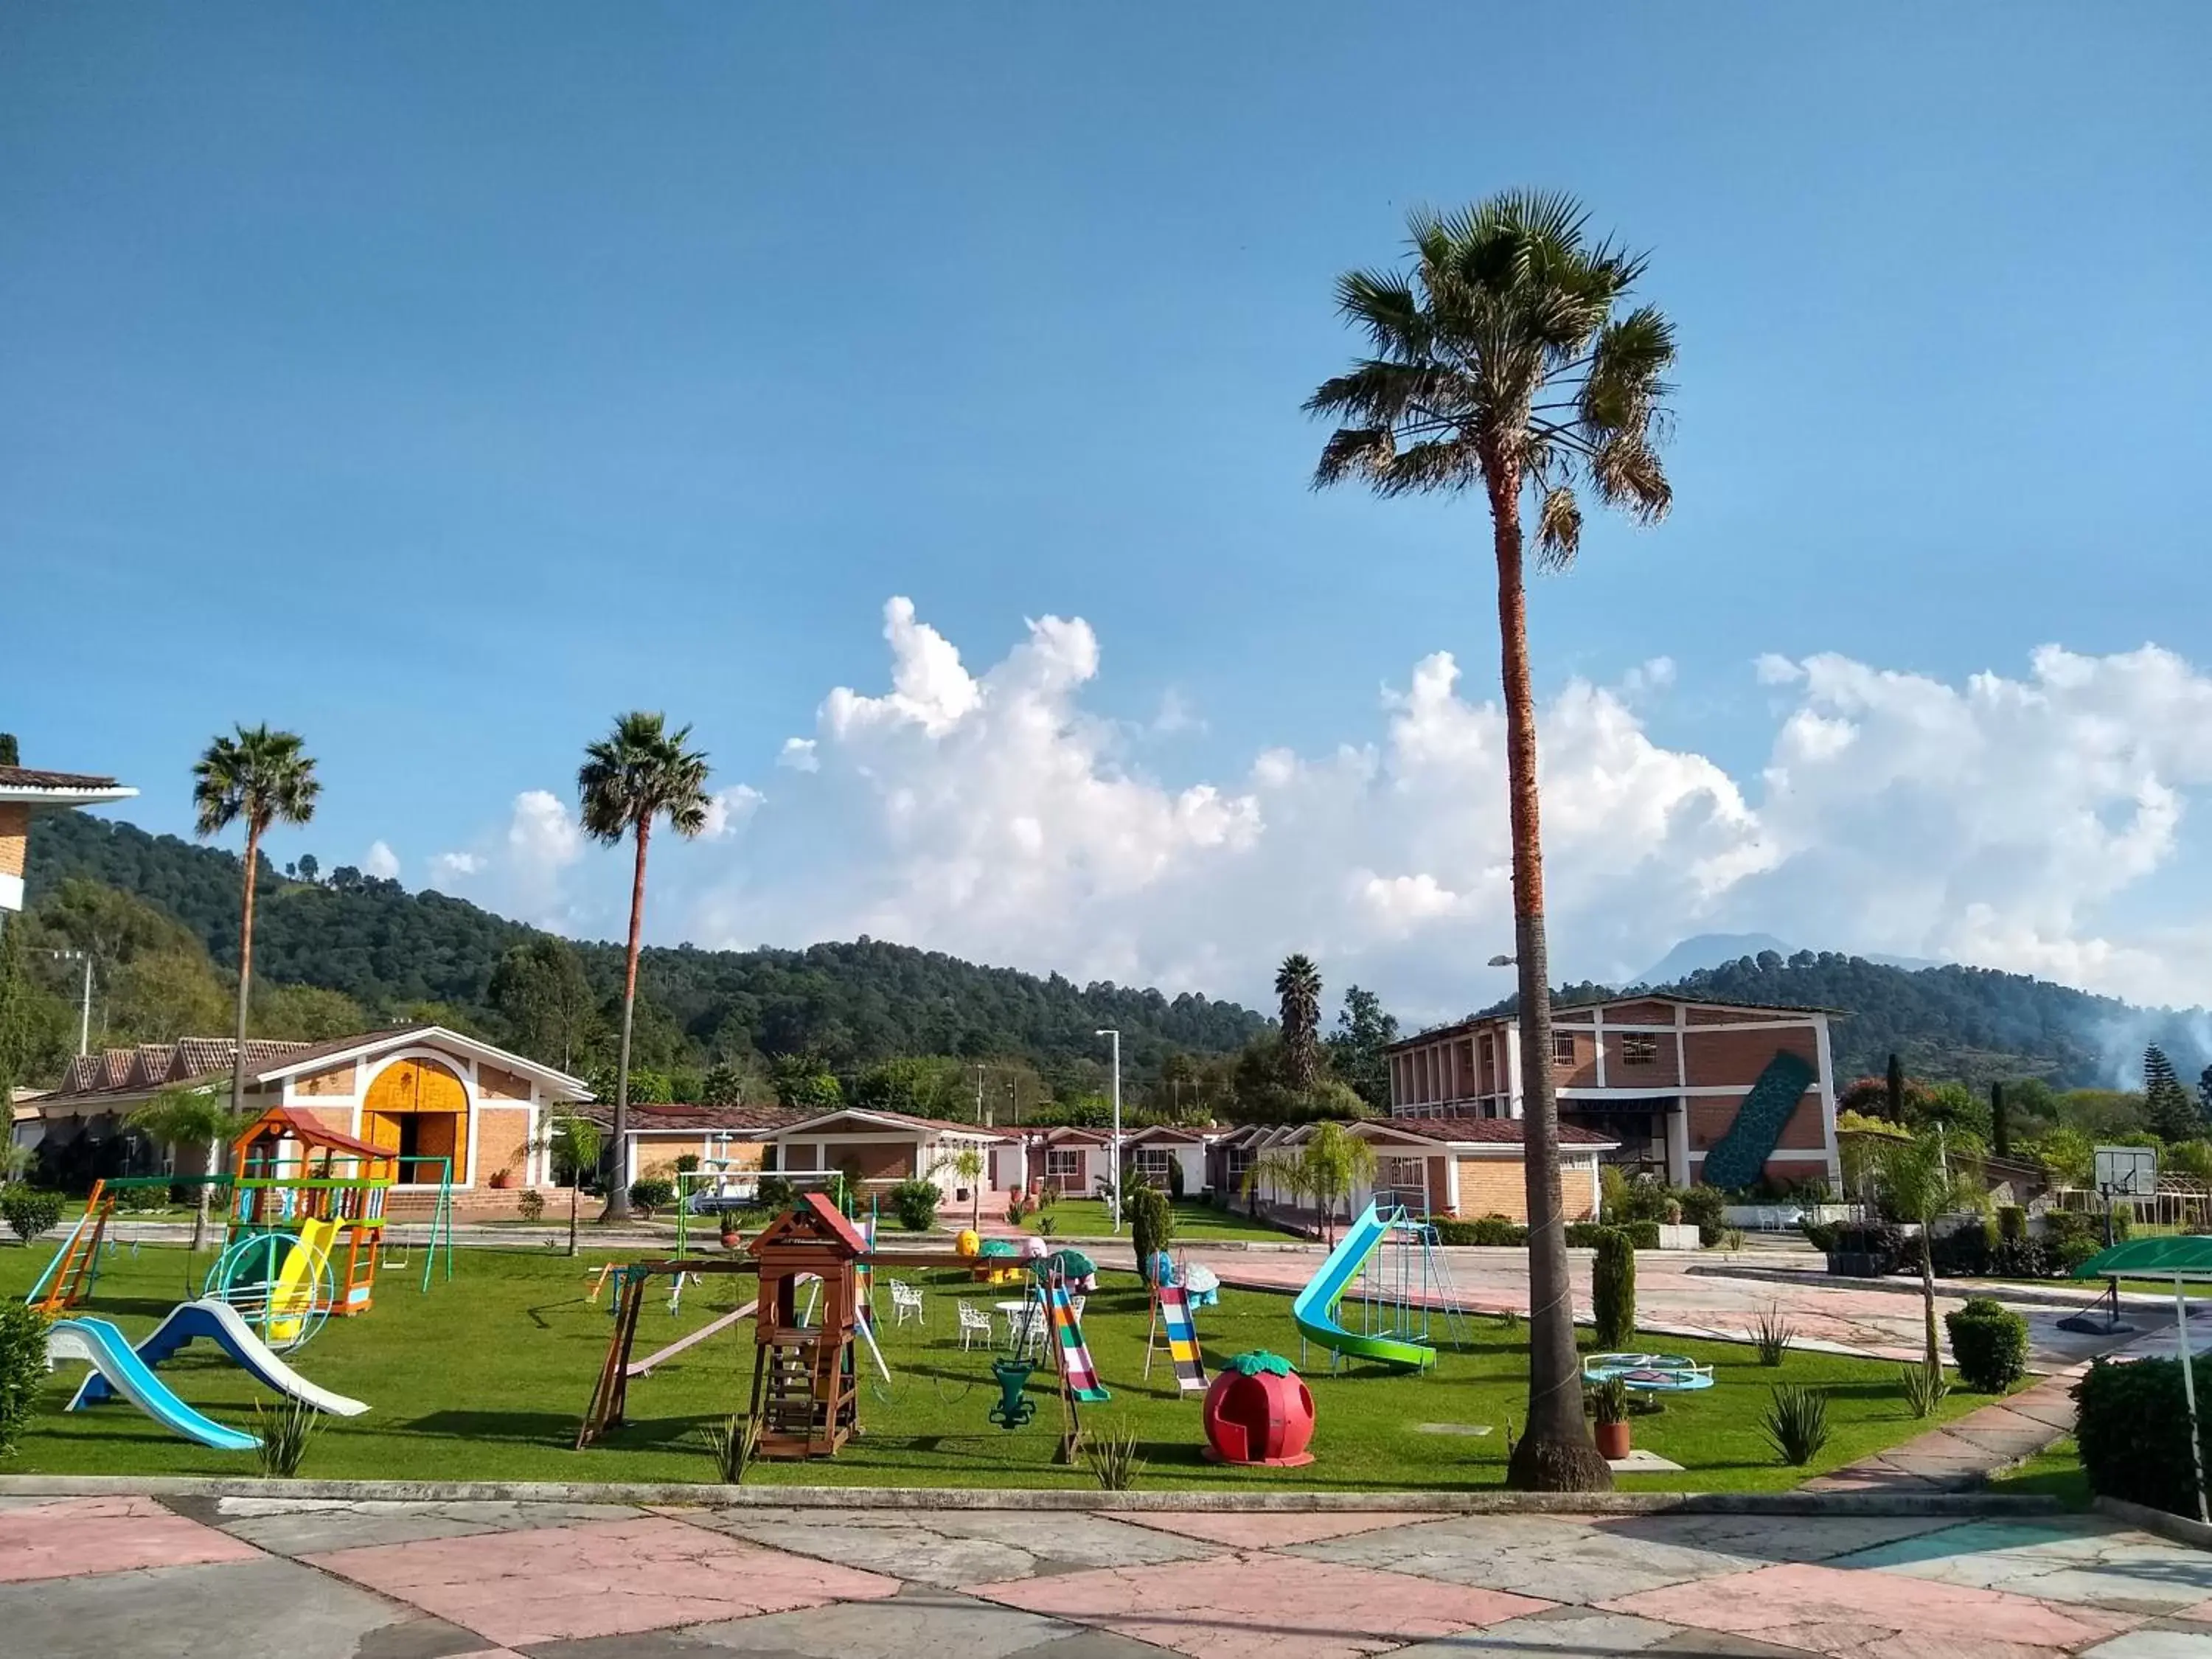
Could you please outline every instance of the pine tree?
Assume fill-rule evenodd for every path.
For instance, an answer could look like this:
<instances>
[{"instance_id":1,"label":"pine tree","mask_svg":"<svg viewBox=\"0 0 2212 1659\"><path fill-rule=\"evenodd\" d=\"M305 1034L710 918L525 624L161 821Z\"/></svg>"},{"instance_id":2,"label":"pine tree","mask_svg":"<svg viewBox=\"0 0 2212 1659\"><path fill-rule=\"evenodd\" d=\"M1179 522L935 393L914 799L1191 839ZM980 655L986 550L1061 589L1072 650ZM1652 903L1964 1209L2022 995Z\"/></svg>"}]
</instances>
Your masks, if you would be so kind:
<instances>
[{"instance_id":1,"label":"pine tree","mask_svg":"<svg viewBox=\"0 0 2212 1659\"><path fill-rule=\"evenodd\" d=\"M2009 1157L2010 1147L2004 1087L2000 1081L1990 1085L1990 1110L1992 1149L1996 1156L2002 1158Z\"/></svg>"},{"instance_id":2,"label":"pine tree","mask_svg":"<svg viewBox=\"0 0 2212 1659\"><path fill-rule=\"evenodd\" d=\"M2146 1115L2151 1130L2169 1143L2191 1139L2202 1127L2198 1111L2180 1084L2172 1063L2157 1044L2147 1047L2143 1060Z\"/></svg>"}]
</instances>

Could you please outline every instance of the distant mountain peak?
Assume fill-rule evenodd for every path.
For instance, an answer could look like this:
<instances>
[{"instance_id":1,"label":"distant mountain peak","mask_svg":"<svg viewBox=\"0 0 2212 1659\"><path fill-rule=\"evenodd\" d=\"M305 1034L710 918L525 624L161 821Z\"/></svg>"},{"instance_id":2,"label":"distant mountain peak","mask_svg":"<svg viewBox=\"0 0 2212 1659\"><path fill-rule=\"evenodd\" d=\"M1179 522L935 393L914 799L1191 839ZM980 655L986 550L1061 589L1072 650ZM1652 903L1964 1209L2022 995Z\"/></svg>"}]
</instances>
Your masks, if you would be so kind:
<instances>
[{"instance_id":1,"label":"distant mountain peak","mask_svg":"<svg viewBox=\"0 0 2212 1659\"><path fill-rule=\"evenodd\" d=\"M1695 972L1771 951L1787 959L1796 948L1773 935L1762 933L1699 934L1680 941L1658 963L1630 982L1653 987L1671 984Z\"/></svg>"}]
</instances>

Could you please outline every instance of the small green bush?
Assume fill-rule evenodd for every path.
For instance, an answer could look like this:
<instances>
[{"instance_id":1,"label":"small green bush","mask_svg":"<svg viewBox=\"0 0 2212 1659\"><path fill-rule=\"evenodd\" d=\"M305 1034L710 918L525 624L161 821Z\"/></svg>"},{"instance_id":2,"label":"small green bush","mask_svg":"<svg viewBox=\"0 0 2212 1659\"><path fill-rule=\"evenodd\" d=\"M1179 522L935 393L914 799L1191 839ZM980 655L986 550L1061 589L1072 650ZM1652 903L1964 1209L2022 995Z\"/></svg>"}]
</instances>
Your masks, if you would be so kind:
<instances>
[{"instance_id":1,"label":"small green bush","mask_svg":"<svg viewBox=\"0 0 2212 1659\"><path fill-rule=\"evenodd\" d=\"M1172 1241L1174 1224L1172 1207L1165 1195L1148 1186L1132 1188L1128 1194L1127 1215L1138 1272L1146 1283L1151 1284L1158 1254L1165 1250Z\"/></svg>"},{"instance_id":2,"label":"small green bush","mask_svg":"<svg viewBox=\"0 0 2212 1659\"><path fill-rule=\"evenodd\" d=\"M1616 1351L1626 1349L1633 1341L1636 1322L1636 1266L1634 1245L1624 1229L1607 1228L1596 1243L1593 1270L1595 1342L1601 1350Z\"/></svg>"},{"instance_id":3,"label":"small green bush","mask_svg":"<svg viewBox=\"0 0 2212 1659\"><path fill-rule=\"evenodd\" d=\"M517 1202L519 1217L524 1223L535 1223L542 1218L545 1206L544 1195L535 1188L526 1188L519 1194Z\"/></svg>"},{"instance_id":4,"label":"small green bush","mask_svg":"<svg viewBox=\"0 0 2212 1659\"><path fill-rule=\"evenodd\" d=\"M1985 1393L2002 1393L2025 1375L2029 1335L2026 1321L1990 1297L1975 1297L1945 1316L1954 1359L1962 1380L1969 1389Z\"/></svg>"},{"instance_id":5,"label":"small green bush","mask_svg":"<svg viewBox=\"0 0 2212 1659\"><path fill-rule=\"evenodd\" d=\"M25 1246L59 1224L65 1203L61 1195L15 1184L0 1193L0 1216Z\"/></svg>"},{"instance_id":6,"label":"small green bush","mask_svg":"<svg viewBox=\"0 0 2212 1659\"><path fill-rule=\"evenodd\" d=\"M1782 1462L1796 1468L1811 1463L1824 1448L1829 1437L1826 1391L1814 1388L1784 1384L1773 1387L1771 1401L1761 1426Z\"/></svg>"},{"instance_id":7,"label":"small green bush","mask_svg":"<svg viewBox=\"0 0 2212 1659\"><path fill-rule=\"evenodd\" d=\"M1916 1419L1928 1419L1941 1407L1950 1389L1944 1369L1940 1364L1931 1366L1920 1361L1899 1368L1899 1388L1909 1413Z\"/></svg>"},{"instance_id":8,"label":"small green bush","mask_svg":"<svg viewBox=\"0 0 2212 1659\"><path fill-rule=\"evenodd\" d=\"M2001 1243L2015 1243L2026 1240L2028 1237L2027 1213L2024 1207L2018 1206L2002 1206L1998 1207L1996 1216Z\"/></svg>"},{"instance_id":9,"label":"small green bush","mask_svg":"<svg viewBox=\"0 0 2212 1659\"><path fill-rule=\"evenodd\" d=\"M1449 1246L1474 1246L1526 1248L1528 1229L1498 1214L1467 1220L1440 1219L1432 1223L1440 1243Z\"/></svg>"},{"instance_id":10,"label":"small green bush","mask_svg":"<svg viewBox=\"0 0 2212 1659\"><path fill-rule=\"evenodd\" d=\"M889 1195L894 1211L902 1226L912 1231L927 1231L934 1225L941 1194L933 1181L909 1180L899 1183L891 1188Z\"/></svg>"},{"instance_id":11,"label":"small green bush","mask_svg":"<svg viewBox=\"0 0 2212 1659\"><path fill-rule=\"evenodd\" d=\"M1659 1248L1659 1223L1648 1220L1639 1220L1623 1224L1617 1228L1598 1223L1581 1222L1569 1224L1565 1229L1566 1242L1571 1248L1599 1249L1606 1235L1616 1232L1626 1237L1633 1249L1655 1249Z\"/></svg>"},{"instance_id":12,"label":"small green bush","mask_svg":"<svg viewBox=\"0 0 2212 1659\"><path fill-rule=\"evenodd\" d=\"M19 1437L32 1416L34 1400L46 1381L46 1341L48 1321L45 1313L11 1297L0 1297L0 1457L15 1451Z\"/></svg>"},{"instance_id":13,"label":"small green bush","mask_svg":"<svg viewBox=\"0 0 2212 1659\"><path fill-rule=\"evenodd\" d=\"M629 1200L633 1211L643 1217L650 1217L655 1211L667 1208L674 1200L674 1184L667 1179L658 1177L642 1177L630 1183Z\"/></svg>"},{"instance_id":14,"label":"small green bush","mask_svg":"<svg viewBox=\"0 0 2212 1659\"><path fill-rule=\"evenodd\" d=\"M773 1212L780 1212L791 1206L794 1200L795 1188L788 1178L771 1173L761 1175L757 1181L756 1194L757 1201L763 1207Z\"/></svg>"},{"instance_id":15,"label":"small green bush","mask_svg":"<svg viewBox=\"0 0 2212 1659\"><path fill-rule=\"evenodd\" d=\"M257 1453L261 1474L267 1479L289 1479L296 1476L309 1444L321 1423L318 1412L304 1401L293 1397L276 1405L255 1404L255 1418L260 1442Z\"/></svg>"},{"instance_id":16,"label":"small green bush","mask_svg":"<svg viewBox=\"0 0 2212 1659\"><path fill-rule=\"evenodd\" d=\"M2075 1439L2093 1492L2191 1516L2196 1513L2194 1480L2188 1441L2188 1415L2179 1360L2156 1358L2117 1362L2098 1358L2070 1392L2078 1407ZM2212 1412L2199 1417L2204 1467L2212 1469ZM2212 1388L2212 1364L2199 1364L2196 1387L2200 1404Z\"/></svg>"}]
</instances>

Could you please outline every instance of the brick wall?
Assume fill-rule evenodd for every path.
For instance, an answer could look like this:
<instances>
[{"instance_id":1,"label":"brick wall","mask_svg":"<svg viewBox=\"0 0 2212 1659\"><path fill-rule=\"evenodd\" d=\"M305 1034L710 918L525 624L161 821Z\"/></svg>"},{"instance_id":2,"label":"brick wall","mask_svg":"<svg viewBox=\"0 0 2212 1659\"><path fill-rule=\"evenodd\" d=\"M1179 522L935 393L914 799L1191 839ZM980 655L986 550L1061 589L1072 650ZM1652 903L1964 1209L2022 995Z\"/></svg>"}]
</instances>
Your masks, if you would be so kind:
<instances>
[{"instance_id":1,"label":"brick wall","mask_svg":"<svg viewBox=\"0 0 2212 1659\"><path fill-rule=\"evenodd\" d=\"M1689 1150L1694 1152L1708 1151L1723 1137L1734 1121L1741 1101L1741 1097L1708 1097L1691 1098L1687 1127ZM1777 1143L1777 1150L1802 1151L1825 1151L1825 1127L1818 1092L1809 1087L1798 1103Z\"/></svg>"},{"instance_id":2,"label":"brick wall","mask_svg":"<svg viewBox=\"0 0 2212 1659\"><path fill-rule=\"evenodd\" d=\"M356 1067L349 1063L341 1066L299 1077L293 1080L292 1091L295 1097L335 1097L349 1098L355 1094L356 1087Z\"/></svg>"},{"instance_id":3,"label":"brick wall","mask_svg":"<svg viewBox=\"0 0 2212 1659\"><path fill-rule=\"evenodd\" d=\"M1518 1158L1461 1158L1458 1164L1459 1204L1456 1214L1462 1219L1497 1214L1523 1223L1528 1218L1524 1165ZM1588 1168L1563 1165L1560 1176L1563 1210L1567 1221L1588 1219L1592 1216L1591 1177Z\"/></svg>"},{"instance_id":4,"label":"brick wall","mask_svg":"<svg viewBox=\"0 0 2212 1659\"><path fill-rule=\"evenodd\" d=\"M1555 1024L1553 1028L1554 1042L1559 1045L1568 1040L1572 1042L1574 1058L1571 1064L1555 1059L1553 1066L1554 1086L1595 1086L1596 1083L1595 1057L1596 1047L1595 1033L1589 1030L1570 1030Z\"/></svg>"},{"instance_id":5,"label":"brick wall","mask_svg":"<svg viewBox=\"0 0 2212 1659\"><path fill-rule=\"evenodd\" d=\"M1814 1030L1808 1025L1764 1030L1688 1033L1684 1039L1688 1085L1729 1085L1749 1088L1779 1050L1796 1054L1818 1071L1818 1048Z\"/></svg>"},{"instance_id":6,"label":"brick wall","mask_svg":"<svg viewBox=\"0 0 2212 1659\"><path fill-rule=\"evenodd\" d=\"M0 806L0 874L21 878L25 873L29 814L26 806L10 805Z\"/></svg>"},{"instance_id":7,"label":"brick wall","mask_svg":"<svg viewBox=\"0 0 2212 1659\"><path fill-rule=\"evenodd\" d=\"M1640 1088L1648 1086L1656 1091L1671 1090L1680 1083L1675 1036L1670 1033L1634 1034L1651 1045L1651 1059L1648 1063L1629 1064L1625 1054L1630 1034L1616 1032L1608 1025L1604 1036L1607 1086L1613 1088Z\"/></svg>"},{"instance_id":8,"label":"brick wall","mask_svg":"<svg viewBox=\"0 0 2212 1659\"><path fill-rule=\"evenodd\" d=\"M506 1168L519 1182L525 1168L528 1136L529 1115L526 1109L480 1107L477 1113L476 1165L477 1187L486 1187L494 1174Z\"/></svg>"}]
</instances>

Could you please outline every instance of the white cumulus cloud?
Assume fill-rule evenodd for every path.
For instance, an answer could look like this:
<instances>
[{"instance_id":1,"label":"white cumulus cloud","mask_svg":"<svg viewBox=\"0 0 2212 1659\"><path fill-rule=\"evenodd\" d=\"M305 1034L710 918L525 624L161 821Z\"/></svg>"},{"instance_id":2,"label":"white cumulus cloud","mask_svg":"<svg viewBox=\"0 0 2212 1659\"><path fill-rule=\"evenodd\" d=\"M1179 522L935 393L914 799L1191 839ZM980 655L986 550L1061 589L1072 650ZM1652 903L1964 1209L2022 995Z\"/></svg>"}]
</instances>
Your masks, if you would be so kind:
<instances>
[{"instance_id":1,"label":"white cumulus cloud","mask_svg":"<svg viewBox=\"0 0 2212 1659\"><path fill-rule=\"evenodd\" d=\"M366 875L380 879L397 879L400 870L400 860L392 848L380 838L373 842L363 860L362 869Z\"/></svg>"}]
</instances>

